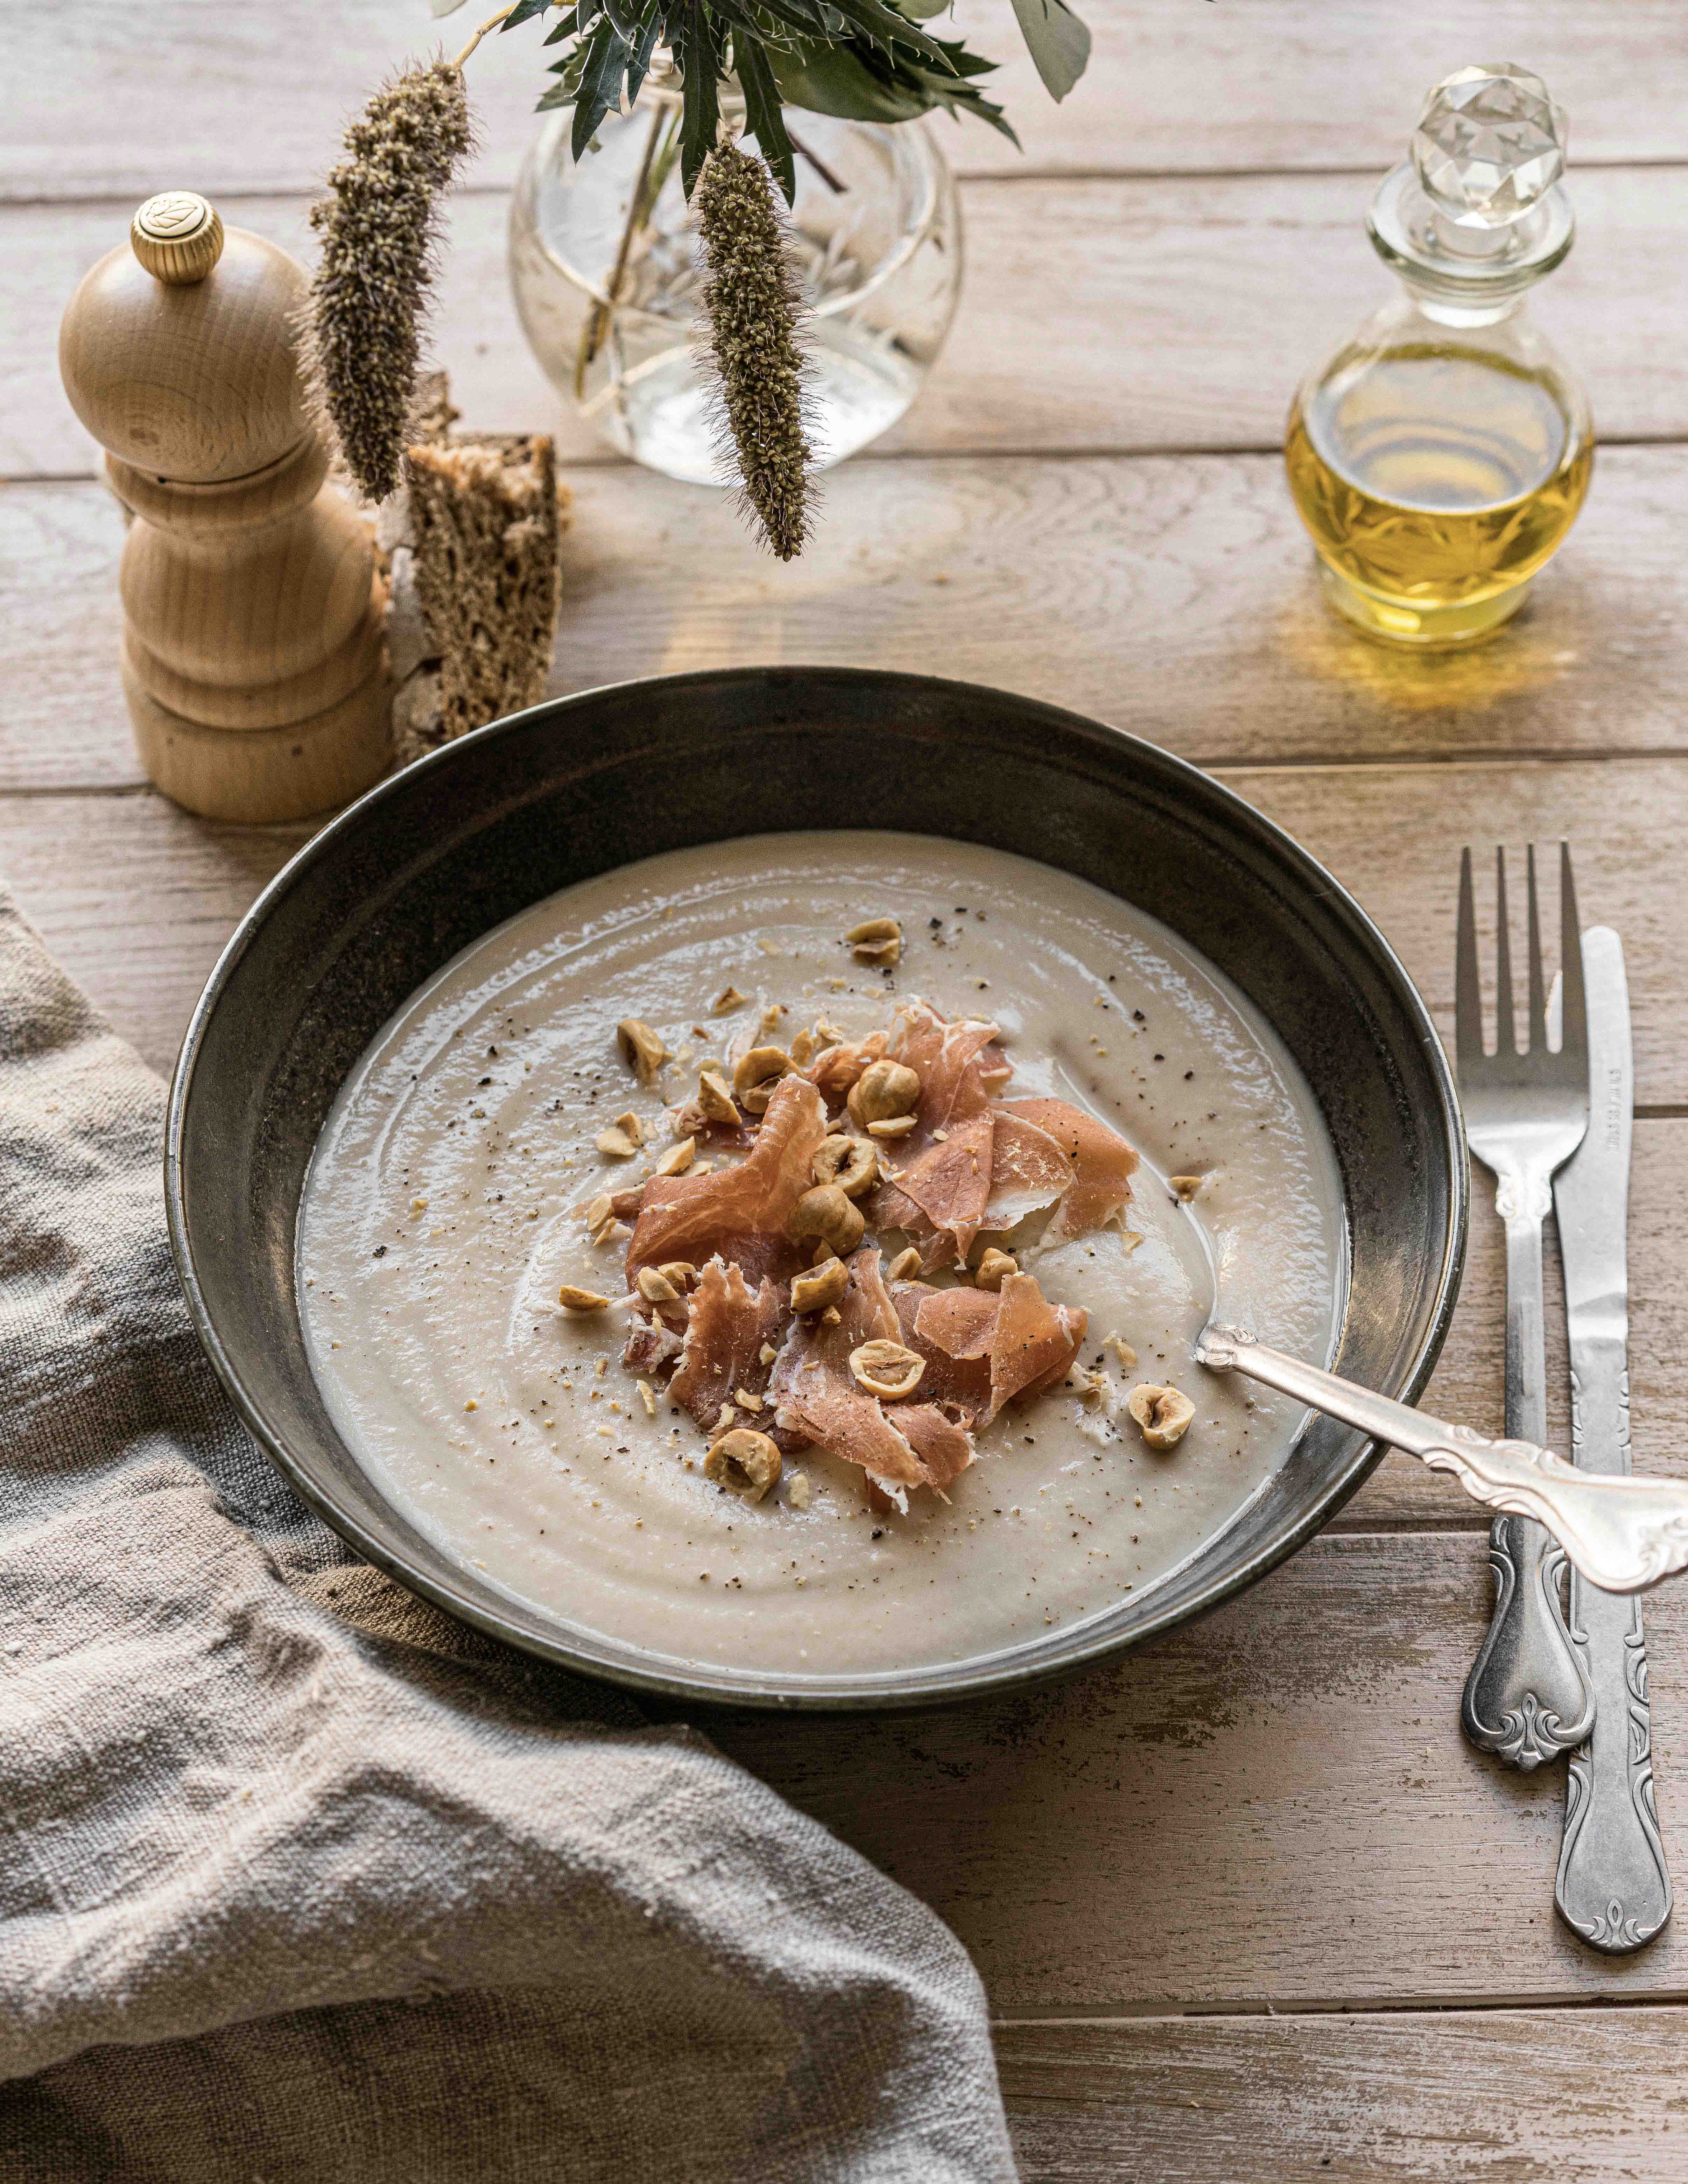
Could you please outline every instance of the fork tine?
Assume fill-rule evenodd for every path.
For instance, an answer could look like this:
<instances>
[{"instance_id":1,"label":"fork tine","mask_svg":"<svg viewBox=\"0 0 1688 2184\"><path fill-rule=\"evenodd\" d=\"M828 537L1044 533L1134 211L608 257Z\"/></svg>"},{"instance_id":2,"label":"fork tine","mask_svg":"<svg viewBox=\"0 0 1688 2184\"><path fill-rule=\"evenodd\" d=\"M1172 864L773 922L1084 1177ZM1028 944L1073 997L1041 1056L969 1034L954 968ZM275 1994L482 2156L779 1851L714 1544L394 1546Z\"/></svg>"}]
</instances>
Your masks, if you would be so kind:
<instances>
[{"instance_id":1,"label":"fork tine","mask_svg":"<svg viewBox=\"0 0 1688 2184\"><path fill-rule=\"evenodd\" d=\"M1546 1052L1546 997L1542 961L1540 928L1534 846L1532 842L1526 850L1527 895L1529 1031L1525 1051L1539 1055Z\"/></svg>"},{"instance_id":2,"label":"fork tine","mask_svg":"<svg viewBox=\"0 0 1688 2184\"><path fill-rule=\"evenodd\" d=\"M1456 1063L1462 1073L1469 1073L1484 1060L1481 1006L1481 983L1475 926L1471 849L1462 850L1457 931L1456 1006Z\"/></svg>"},{"instance_id":3,"label":"fork tine","mask_svg":"<svg viewBox=\"0 0 1688 2184\"><path fill-rule=\"evenodd\" d=\"M1510 957L1509 915L1507 894L1504 848L1496 846L1497 991L1496 995L1496 1055L1517 1053Z\"/></svg>"},{"instance_id":4,"label":"fork tine","mask_svg":"<svg viewBox=\"0 0 1688 2184\"><path fill-rule=\"evenodd\" d=\"M1568 842L1561 840L1561 906L1563 982L1561 1053L1567 1056L1586 1055L1587 1031L1579 922Z\"/></svg>"}]
</instances>

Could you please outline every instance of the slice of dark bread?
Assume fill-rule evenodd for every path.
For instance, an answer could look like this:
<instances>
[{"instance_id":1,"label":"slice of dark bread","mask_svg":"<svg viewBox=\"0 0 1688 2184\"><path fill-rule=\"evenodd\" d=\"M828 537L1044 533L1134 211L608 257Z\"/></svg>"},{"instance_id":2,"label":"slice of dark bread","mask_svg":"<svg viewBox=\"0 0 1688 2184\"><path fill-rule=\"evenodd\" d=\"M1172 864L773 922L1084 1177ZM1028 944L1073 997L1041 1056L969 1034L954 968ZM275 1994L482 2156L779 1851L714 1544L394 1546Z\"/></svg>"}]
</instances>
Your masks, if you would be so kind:
<instances>
[{"instance_id":1,"label":"slice of dark bread","mask_svg":"<svg viewBox=\"0 0 1688 2184\"><path fill-rule=\"evenodd\" d=\"M567 495L557 487L552 442L545 436L476 437L453 434L455 415L442 375L435 398L420 407L401 489L380 511L379 532L388 568L387 648L397 691L393 710L395 755L402 765L467 731L538 701L543 695L553 654L560 584L559 544Z\"/></svg>"}]
</instances>

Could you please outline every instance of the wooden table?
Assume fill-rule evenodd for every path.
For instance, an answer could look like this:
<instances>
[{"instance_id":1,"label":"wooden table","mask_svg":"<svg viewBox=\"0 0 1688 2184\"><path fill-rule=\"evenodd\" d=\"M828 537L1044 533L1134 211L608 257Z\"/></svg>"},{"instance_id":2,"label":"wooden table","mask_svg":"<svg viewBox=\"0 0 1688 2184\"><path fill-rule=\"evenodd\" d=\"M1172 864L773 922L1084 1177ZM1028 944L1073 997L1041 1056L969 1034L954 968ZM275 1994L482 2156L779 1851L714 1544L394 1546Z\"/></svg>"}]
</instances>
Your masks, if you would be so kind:
<instances>
[{"instance_id":1,"label":"wooden table","mask_svg":"<svg viewBox=\"0 0 1688 2184\"><path fill-rule=\"evenodd\" d=\"M1373 911L1447 1024L1456 850L1464 838L1574 837L1585 913L1619 927L1629 950L1638 1057L1632 1379L1638 1463L1687 1463L1688 894L1678 861L1688 819L1688 564L1687 36L1680 0L1087 0L1097 52L1088 81L1057 114L1018 59L1003 71L1025 158L981 131L942 133L963 178L970 267L961 318L927 393L894 434L831 478L817 543L789 571L757 555L719 499L608 460L561 412L516 333L502 271L505 202L540 64L532 32L493 42L471 70L491 145L456 208L437 344L471 426L556 432L576 496L554 688L714 663L819 659L937 669L1029 691L1141 732L1205 764L1295 832ZM1462 1743L1455 1708L1490 1598L1482 1526L1451 1488L1392 1459L1326 1535L1240 1602L1154 1649L1039 1696L907 1723L717 1723L721 1741L933 1903L970 1947L994 1996L1005 2086L1031 2179L1657 2178L1688 2175L1688 1928L1616 1962L1581 1949L1552 1910L1563 1778L1504 1775ZM121 525L57 384L53 334L73 282L153 189L183 185L295 248L340 117L429 26L420 0L271 0L264 8L84 0L73 10L14 10L7 36L14 99L0 150L0 870L62 959L160 1069L229 927L302 837L199 824L149 793L134 762L118 679L115 571ZM1589 381L1604 443L1587 511L1525 619L1469 658L1397 660L1353 639L1322 607L1276 454L1289 390L1385 287L1360 221L1431 80L1493 50L1538 65L1573 114L1579 244L1540 312ZM1658 1806L1678 1884L1688 1884L1688 1587L1649 1603ZM1435 1400L1446 1413L1499 1428L1501 1312L1497 1226L1485 1206ZM1016 50L1007 0L963 0L962 21L984 51Z\"/></svg>"}]
</instances>

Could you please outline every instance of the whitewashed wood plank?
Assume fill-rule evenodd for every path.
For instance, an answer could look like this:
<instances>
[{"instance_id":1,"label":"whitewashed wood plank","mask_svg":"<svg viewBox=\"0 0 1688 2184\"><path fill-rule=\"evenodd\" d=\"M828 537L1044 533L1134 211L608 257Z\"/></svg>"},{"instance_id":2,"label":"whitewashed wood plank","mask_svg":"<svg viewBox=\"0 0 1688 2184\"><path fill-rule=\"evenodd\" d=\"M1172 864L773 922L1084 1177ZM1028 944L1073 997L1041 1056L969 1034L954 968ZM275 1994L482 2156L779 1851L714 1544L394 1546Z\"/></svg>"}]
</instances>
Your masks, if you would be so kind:
<instances>
[{"instance_id":1,"label":"whitewashed wood plank","mask_svg":"<svg viewBox=\"0 0 1688 2184\"><path fill-rule=\"evenodd\" d=\"M576 470L554 693L648 674L757 661L860 664L944 672L1021 691L1105 718L1204 763L1683 749L1688 701L1688 574L1679 542L1688 450L1651 448L1609 451L1574 537L1519 621L1477 653L1435 658L1388 654L1357 638L1325 608L1278 462L1269 456L863 460L828 480L822 525L800 561L783 568L759 549L722 499L638 471ZM99 485L70 482L0 486L0 789L138 783L117 669L120 512Z\"/></svg>"},{"instance_id":2,"label":"whitewashed wood plank","mask_svg":"<svg viewBox=\"0 0 1688 2184\"><path fill-rule=\"evenodd\" d=\"M1295 385L1391 287L1362 232L1368 187L1362 177L1297 176L973 181L964 187L969 272L953 334L922 397L880 452L1106 452L1276 447ZM1575 177L1580 242L1542 301L1541 315L1591 387L1600 431L1613 439L1669 437L1688 432L1688 377L1681 370L1688 284L1677 242L1688 218L1688 168L1585 170ZM0 474L16 476L87 472L94 457L57 381L56 334L64 304L82 271L126 235L129 202L0 208L0 284L9 303L0 325L0 376L9 393L0 423ZM544 378L519 332L504 272L506 201L491 192L457 198L438 295L435 346L470 426L491 430L551 430L565 460L605 460L605 450ZM227 206L227 214L309 258L304 198L259 197Z\"/></svg>"},{"instance_id":3,"label":"whitewashed wood plank","mask_svg":"<svg viewBox=\"0 0 1688 2184\"><path fill-rule=\"evenodd\" d=\"M1489 1576L1480 1535L1324 1535L1238 1601L1137 1655L1034 1693L910 1719L726 1717L705 1723L718 1743L933 1905L968 1947L1002 2018L1292 2006L1683 1996L1688 1988L1688 1936L1672 1927L1639 1956L1610 1960L1589 1953L1557 1920L1551 1902L1563 1800L1559 1770L1513 1775L1466 1747L1457 1723L1458 1694L1488 1615ZM1649 1596L1648 1633L1660 1821L1676 1875L1688 1871L1683 1692L1688 1691L1688 1589L1676 1584Z\"/></svg>"},{"instance_id":4,"label":"whitewashed wood plank","mask_svg":"<svg viewBox=\"0 0 1688 2184\"><path fill-rule=\"evenodd\" d=\"M1643 1106L1688 1105L1688 1017L1682 1008L1683 964L1688 961L1688 897L1663 882L1688 832L1688 758L1614 758L1602 762L1219 769L1220 776L1285 826L1361 897L1425 994L1445 1036L1451 1036L1453 910L1457 849L1479 813L1484 829L1513 843L1570 834L1577 843L1579 896L1587 921L1612 922L1624 936L1635 1016L1638 1098ZM33 895L50 939L64 940L98 998L119 997L137 1042L153 1058L170 1054L180 1035L211 932L225 933L283 856L291 833L208 827L152 795L0 795L0 875L17 879L28 910ZM145 949L158 979L135 983L131 956Z\"/></svg>"},{"instance_id":5,"label":"whitewashed wood plank","mask_svg":"<svg viewBox=\"0 0 1688 2184\"><path fill-rule=\"evenodd\" d=\"M1550 2177L1557 2184L1680 2177L1684 2171L1684 2064L1688 2025L1680 2007L1154 2019L1129 2022L999 2025L996 2048L1023 2184L1134 2184L1150 2177L1199 2184L1513 2184Z\"/></svg>"},{"instance_id":6,"label":"whitewashed wood plank","mask_svg":"<svg viewBox=\"0 0 1688 2184\"><path fill-rule=\"evenodd\" d=\"M1350 0L1086 0L1095 46L1089 75L1060 109L1045 97L1024 53L1007 0L962 0L955 23L975 48L1005 63L989 86L1017 125L1024 157L982 127L943 128L942 141L963 170L1188 170L1385 164L1398 158L1425 87L1449 70L1482 54L1513 53L1543 71L1573 117L1573 144L1585 159L1661 159L1688 157L1688 48L1676 0L1630 0L1592 22L1585 0L1488 0L1476 21L1468 0L1422 0L1408 12ZM276 0L263 8L217 8L204 0L153 0L142 14L117 0L81 0L74 9L17 10L8 26L8 74L14 94L0 153L0 194L25 198L148 192L166 187L256 191L302 188L331 164L343 117L405 53L463 43L478 15L475 0L445 24L432 25L421 0L344 0L329 22L310 0ZM543 60L538 25L485 43L471 64L471 89L486 126L480 179L507 183L529 136Z\"/></svg>"}]
</instances>

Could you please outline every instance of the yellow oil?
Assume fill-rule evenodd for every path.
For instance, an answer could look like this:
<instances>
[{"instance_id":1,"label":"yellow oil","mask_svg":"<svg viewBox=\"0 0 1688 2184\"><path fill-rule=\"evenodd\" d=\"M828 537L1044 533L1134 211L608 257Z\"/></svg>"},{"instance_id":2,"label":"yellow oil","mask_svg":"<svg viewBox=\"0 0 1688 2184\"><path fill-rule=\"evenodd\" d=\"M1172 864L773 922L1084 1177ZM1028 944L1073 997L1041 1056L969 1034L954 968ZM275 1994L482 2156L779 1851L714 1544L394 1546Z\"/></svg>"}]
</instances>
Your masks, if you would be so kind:
<instances>
[{"instance_id":1,"label":"yellow oil","mask_svg":"<svg viewBox=\"0 0 1688 2184\"><path fill-rule=\"evenodd\" d=\"M1285 454L1292 493L1318 549L1335 604L1371 635L1430 647L1466 644L1489 633L1521 605L1530 577L1554 553L1582 505L1592 470L1593 440L1555 375L1480 349L1440 343L1416 342L1339 356L1311 394L1297 398L1289 424Z\"/></svg>"}]
</instances>

